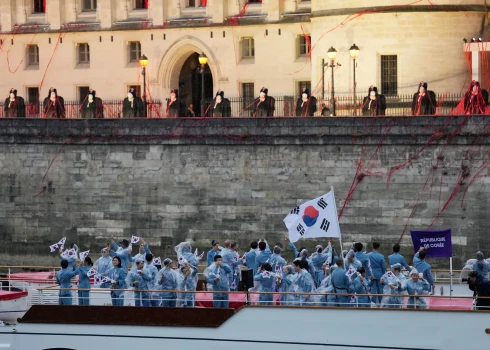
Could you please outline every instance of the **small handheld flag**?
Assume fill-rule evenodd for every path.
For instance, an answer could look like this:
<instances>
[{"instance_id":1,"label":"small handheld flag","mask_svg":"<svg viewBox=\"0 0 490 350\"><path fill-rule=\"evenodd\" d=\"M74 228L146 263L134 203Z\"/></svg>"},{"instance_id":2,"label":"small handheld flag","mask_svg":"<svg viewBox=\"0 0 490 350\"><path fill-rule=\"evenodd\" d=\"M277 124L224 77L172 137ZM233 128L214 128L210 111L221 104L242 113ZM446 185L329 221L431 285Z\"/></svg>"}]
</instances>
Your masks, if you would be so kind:
<instances>
[{"instance_id":1,"label":"small handheld flag","mask_svg":"<svg viewBox=\"0 0 490 350\"><path fill-rule=\"evenodd\" d=\"M242 257L242 260L243 264L246 264L246 255L245 253Z\"/></svg>"},{"instance_id":2,"label":"small handheld flag","mask_svg":"<svg viewBox=\"0 0 490 350\"><path fill-rule=\"evenodd\" d=\"M62 258L65 259L72 258L76 258L76 253L75 249L66 249L61 255Z\"/></svg>"},{"instance_id":3,"label":"small handheld flag","mask_svg":"<svg viewBox=\"0 0 490 350\"><path fill-rule=\"evenodd\" d=\"M50 246L50 251L51 253L56 251L58 248L58 244L55 244Z\"/></svg>"},{"instance_id":4,"label":"small handheld flag","mask_svg":"<svg viewBox=\"0 0 490 350\"><path fill-rule=\"evenodd\" d=\"M90 277L91 277L97 274L97 271L93 268L92 268L87 272L87 276Z\"/></svg>"},{"instance_id":5,"label":"small handheld flag","mask_svg":"<svg viewBox=\"0 0 490 350\"><path fill-rule=\"evenodd\" d=\"M66 241L66 237L63 237L58 243L58 245L63 246L64 246L64 245Z\"/></svg>"},{"instance_id":6,"label":"small handheld flag","mask_svg":"<svg viewBox=\"0 0 490 350\"><path fill-rule=\"evenodd\" d=\"M81 252L79 255L81 261L84 261L85 259L89 254L90 250L84 252Z\"/></svg>"},{"instance_id":7,"label":"small handheld flag","mask_svg":"<svg viewBox=\"0 0 490 350\"><path fill-rule=\"evenodd\" d=\"M277 263L275 266L275 271L276 273L280 272L280 267Z\"/></svg>"},{"instance_id":8,"label":"small handheld flag","mask_svg":"<svg viewBox=\"0 0 490 350\"><path fill-rule=\"evenodd\" d=\"M236 282L237 281L233 280L231 287L232 290L236 289L237 285L236 287Z\"/></svg>"},{"instance_id":9,"label":"small handheld flag","mask_svg":"<svg viewBox=\"0 0 490 350\"><path fill-rule=\"evenodd\" d=\"M196 248L194 254L194 255L197 259L198 255L198 248Z\"/></svg>"},{"instance_id":10,"label":"small handheld flag","mask_svg":"<svg viewBox=\"0 0 490 350\"><path fill-rule=\"evenodd\" d=\"M154 259L153 260L153 265L161 265L161 259L162 258L158 257Z\"/></svg>"},{"instance_id":11,"label":"small handheld flag","mask_svg":"<svg viewBox=\"0 0 490 350\"><path fill-rule=\"evenodd\" d=\"M140 241L140 237L136 236L132 236L131 239L131 244L135 244L139 242Z\"/></svg>"},{"instance_id":12,"label":"small handheld flag","mask_svg":"<svg viewBox=\"0 0 490 350\"><path fill-rule=\"evenodd\" d=\"M204 255L204 252L202 252L197 258L198 260L202 260Z\"/></svg>"},{"instance_id":13,"label":"small handheld flag","mask_svg":"<svg viewBox=\"0 0 490 350\"><path fill-rule=\"evenodd\" d=\"M95 275L94 280L94 284L96 285L100 285L102 282L102 276L100 274L96 274L98 275Z\"/></svg>"}]
</instances>

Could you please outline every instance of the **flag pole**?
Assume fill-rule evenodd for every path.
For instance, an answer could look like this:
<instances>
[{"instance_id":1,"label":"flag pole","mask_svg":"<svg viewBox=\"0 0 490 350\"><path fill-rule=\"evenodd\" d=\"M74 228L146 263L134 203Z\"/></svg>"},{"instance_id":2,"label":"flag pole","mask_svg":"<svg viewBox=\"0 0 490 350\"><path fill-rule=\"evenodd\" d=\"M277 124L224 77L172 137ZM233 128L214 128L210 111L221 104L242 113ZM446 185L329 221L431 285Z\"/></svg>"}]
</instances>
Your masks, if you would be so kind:
<instances>
[{"instance_id":1,"label":"flag pole","mask_svg":"<svg viewBox=\"0 0 490 350\"><path fill-rule=\"evenodd\" d=\"M340 247L339 257L342 257L343 259L342 252L343 248L342 241L342 235L340 229L339 220L338 216L336 203L335 198L334 189L332 185L331 187L332 194L333 196L333 200L335 208L335 214L337 217L337 222L339 235Z\"/></svg>"}]
</instances>

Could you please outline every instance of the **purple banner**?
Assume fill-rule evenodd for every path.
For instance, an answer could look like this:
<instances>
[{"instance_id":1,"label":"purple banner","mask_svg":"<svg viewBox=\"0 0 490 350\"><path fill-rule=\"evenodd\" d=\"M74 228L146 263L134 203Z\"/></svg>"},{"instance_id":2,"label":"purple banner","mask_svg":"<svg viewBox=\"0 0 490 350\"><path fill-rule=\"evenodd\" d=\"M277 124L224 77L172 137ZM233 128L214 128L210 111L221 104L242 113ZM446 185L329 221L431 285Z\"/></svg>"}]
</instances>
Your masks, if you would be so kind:
<instances>
[{"instance_id":1,"label":"purple banner","mask_svg":"<svg viewBox=\"0 0 490 350\"><path fill-rule=\"evenodd\" d=\"M415 254L418 252L420 247L425 247L427 252L426 257L430 258L443 257L452 257L452 252L451 229L446 229L444 230L437 230L415 231L411 231L411 235L414 247Z\"/></svg>"}]
</instances>

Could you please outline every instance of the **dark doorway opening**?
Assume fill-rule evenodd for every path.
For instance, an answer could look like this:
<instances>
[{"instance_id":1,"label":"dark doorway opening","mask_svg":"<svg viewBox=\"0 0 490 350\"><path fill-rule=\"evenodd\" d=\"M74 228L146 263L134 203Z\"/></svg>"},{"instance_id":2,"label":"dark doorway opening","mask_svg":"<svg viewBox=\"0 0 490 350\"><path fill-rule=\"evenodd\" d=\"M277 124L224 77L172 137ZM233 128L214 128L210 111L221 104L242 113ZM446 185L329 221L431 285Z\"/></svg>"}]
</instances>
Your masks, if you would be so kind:
<instances>
[{"instance_id":1,"label":"dark doorway opening","mask_svg":"<svg viewBox=\"0 0 490 350\"><path fill-rule=\"evenodd\" d=\"M201 114L201 100L202 82L201 67L198 60L199 54L197 53L192 53L184 63L179 76L179 94L182 104L185 105L186 111L190 104L193 104L193 108L196 113L196 116ZM208 65L206 65L204 71L204 102L205 100L204 110L206 111L210 103L214 96L213 87L213 79L211 71ZM208 113L205 115L209 115L209 111Z\"/></svg>"}]
</instances>

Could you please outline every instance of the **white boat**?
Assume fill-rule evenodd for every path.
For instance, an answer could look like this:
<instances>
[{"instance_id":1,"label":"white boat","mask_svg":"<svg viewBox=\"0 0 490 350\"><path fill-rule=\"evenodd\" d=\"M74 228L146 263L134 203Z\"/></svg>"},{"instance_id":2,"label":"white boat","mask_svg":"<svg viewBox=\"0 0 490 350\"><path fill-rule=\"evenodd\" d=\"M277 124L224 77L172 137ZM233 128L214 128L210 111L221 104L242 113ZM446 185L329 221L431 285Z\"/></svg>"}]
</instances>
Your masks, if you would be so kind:
<instances>
[{"instance_id":1,"label":"white boat","mask_svg":"<svg viewBox=\"0 0 490 350\"><path fill-rule=\"evenodd\" d=\"M0 290L0 321L7 322L16 322L16 320L24 315L28 309L28 292L10 291L6 291Z\"/></svg>"},{"instance_id":2,"label":"white boat","mask_svg":"<svg viewBox=\"0 0 490 350\"><path fill-rule=\"evenodd\" d=\"M140 308L92 306L38 306L31 308L17 326L0 327L0 347L15 350L44 350L48 349L87 350L116 348L121 349L130 349L142 347L153 349L198 349L207 350L228 347L238 350L274 350L321 349L338 350L342 349L419 350L490 350L490 311L463 311L370 309L307 307L269 307L247 306L236 312L230 309L184 308Z\"/></svg>"}]
</instances>

